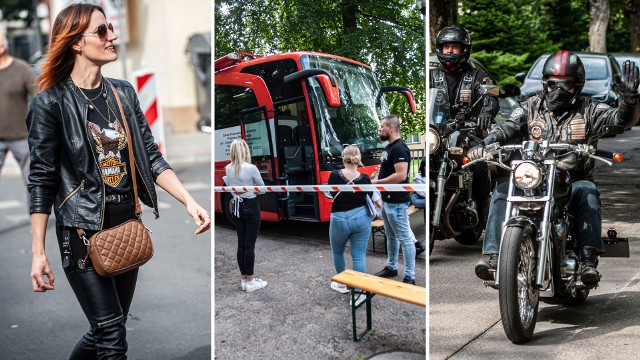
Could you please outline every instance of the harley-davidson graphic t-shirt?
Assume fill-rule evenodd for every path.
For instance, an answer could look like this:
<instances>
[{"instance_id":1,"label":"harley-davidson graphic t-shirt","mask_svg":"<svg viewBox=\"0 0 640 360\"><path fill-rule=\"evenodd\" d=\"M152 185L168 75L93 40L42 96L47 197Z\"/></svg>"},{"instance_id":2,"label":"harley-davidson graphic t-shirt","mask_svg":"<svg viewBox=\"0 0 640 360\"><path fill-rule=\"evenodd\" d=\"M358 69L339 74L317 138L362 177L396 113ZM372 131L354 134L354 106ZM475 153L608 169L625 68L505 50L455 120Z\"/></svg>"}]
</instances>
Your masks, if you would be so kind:
<instances>
[{"instance_id":1,"label":"harley-davidson graphic t-shirt","mask_svg":"<svg viewBox=\"0 0 640 360\"><path fill-rule=\"evenodd\" d=\"M130 193L132 189L129 167L129 156L125 130L119 115L117 104L107 104L107 99L103 96L105 89L101 87L95 89L81 89L91 101L88 113L87 126L93 142L93 147L101 176L105 185L106 195Z\"/></svg>"}]
</instances>

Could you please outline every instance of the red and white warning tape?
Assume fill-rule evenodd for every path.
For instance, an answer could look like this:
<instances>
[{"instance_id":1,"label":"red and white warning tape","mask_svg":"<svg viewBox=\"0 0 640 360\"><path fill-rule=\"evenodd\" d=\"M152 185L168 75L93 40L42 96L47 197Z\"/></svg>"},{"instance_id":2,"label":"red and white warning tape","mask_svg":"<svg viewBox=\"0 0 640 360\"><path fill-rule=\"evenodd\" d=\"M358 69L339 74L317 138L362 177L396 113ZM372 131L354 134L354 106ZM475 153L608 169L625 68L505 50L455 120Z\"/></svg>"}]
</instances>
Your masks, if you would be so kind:
<instances>
[{"instance_id":1,"label":"red and white warning tape","mask_svg":"<svg viewBox=\"0 0 640 360\"><path fill-rule=\"evenodd\" d=\"M426 184L367 184L365 185L297 185L257 186L218 186L214 187L214 192L253 192L258 193L281 192L312 192L335 191L344 191L367 192L377 190L381 192L396 192L419 191L426 192Z\"/></svg>"}]
</instances>

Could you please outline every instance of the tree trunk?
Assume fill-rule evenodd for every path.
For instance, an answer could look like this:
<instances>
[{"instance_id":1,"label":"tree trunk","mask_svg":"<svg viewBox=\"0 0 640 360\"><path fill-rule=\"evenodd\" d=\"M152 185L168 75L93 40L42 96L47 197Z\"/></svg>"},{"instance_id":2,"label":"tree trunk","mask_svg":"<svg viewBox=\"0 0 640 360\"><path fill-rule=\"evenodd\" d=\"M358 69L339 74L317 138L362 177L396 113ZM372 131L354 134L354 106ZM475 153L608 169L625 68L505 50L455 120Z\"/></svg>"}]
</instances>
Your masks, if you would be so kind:
<instances>
[{"instance_id":1,"label":"tree trunk","mask_svg":"<svg viewBox=\"0 0 640 360\"><path fill-rule=\"evenodd\" d=\"M589 46L591 52L602 53L606 53L606 35L609 19L609 0L590 0L590 12L591 20L589 28Z\"/></svg>"},{"instance_id":2,"label":"tree trunk","mask_svg":"<svg viewBox=\"0 0 640 360\"><path fill-rule=\"evenodd\" d=\"M630 39L630 52L640 52L640 0L624 0L624 7L626 11L629 15L630 31L631 38Z\"/></svg>"},{"instance_id":3,"label":"tree trunk","mask_svg":"<svg viewBox=\"0 0 640 360\"><path fill-rule=\"evenodd\" d=\"M457 0L441 0L433 1L429 1L429 26L430 34L428 51L431 52L435 44L435 38L437 34L442 28L455 24L457 21Z\"/></svg>"}]
</instances>

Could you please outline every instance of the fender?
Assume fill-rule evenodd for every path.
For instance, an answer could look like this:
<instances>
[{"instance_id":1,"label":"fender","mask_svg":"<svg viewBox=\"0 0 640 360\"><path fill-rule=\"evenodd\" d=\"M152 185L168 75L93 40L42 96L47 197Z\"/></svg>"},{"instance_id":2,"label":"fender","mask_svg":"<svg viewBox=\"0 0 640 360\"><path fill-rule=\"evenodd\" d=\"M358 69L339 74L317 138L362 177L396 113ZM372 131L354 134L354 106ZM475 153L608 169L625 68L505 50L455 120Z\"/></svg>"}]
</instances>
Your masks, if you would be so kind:
<instances>
[{"instance_id":1,"label":"fender","mask_svg":"<svg viewBox=\"0 0 640 360\"><path fill-rule=\"evenodd\" d=\"M537 238L538 229L536 225L530 218L523 216L517 216L509 219L506 224L505 227L509 227L510 226L522 228L531 227L534 232Z\"/></svg>"}]
</instances>

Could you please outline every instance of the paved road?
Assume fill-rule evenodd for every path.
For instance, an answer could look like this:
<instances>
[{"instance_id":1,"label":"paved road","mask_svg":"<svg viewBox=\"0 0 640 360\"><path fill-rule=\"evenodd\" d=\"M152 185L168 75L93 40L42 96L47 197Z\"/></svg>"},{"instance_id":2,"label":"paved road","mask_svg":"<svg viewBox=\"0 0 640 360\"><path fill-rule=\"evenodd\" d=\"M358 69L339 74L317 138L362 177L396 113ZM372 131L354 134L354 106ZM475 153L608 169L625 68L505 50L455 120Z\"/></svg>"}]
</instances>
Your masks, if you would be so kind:
<instances>
[{"instance_id":1,"label":"paved road","mask_svg":"<svg viewBox=\"0 0 640 360\"><path fill-rule=\"evenodd\" d=\"M235 231L221 221L215 226L215 356L219 359L364 359L380 353L396 353L388 356L406 356L399 358L409 359L406 353L422 354L416 358L424 358L426 351L426 312L424 308L380 296L372 298L373 330L359 343L352 341L349 296L338 293L330 289L330 279L334 272L328 237L328 224L296 222L268 223L263 221L257 244L255 275L269 282L266 288L250 294L240 290L240 276L236 261L236 249L237 239ZM386 263L386 255L379 253L383 243L381 237L376 244L377 253L367 251L367 273L373 273L382 269ZM412 227L418 239L425 241L425 223L421 213L411 217ZM417 285L425 286L425 255L421 254L416 264ZM360 308L358 320L364 320L364 308Z\"/></svg>"},{"instance_id":2,"label":"paved road","mask_svg":"<svg viewBox=\"0 0 640 360\"><path fill-rule=\"evenodd\" d=\"M193 233L196 227L186 213L184 207L161 190L159 196L161 217L154 221L151 209L143 207L144 221L153 232L155 257L141 269L130 318L127 323L129 346L129 359L211 359L211 245L209 233L196 237ZM44 294L32 293L29 276L31 263L31 249L30 228L24 188L18 176L3 174L0 181L0 358L4 360L31 359L66 359L75 343L88 328L88 324L64 276L60 263L53 218L49 223L46 249L56 280L56 290ZM174 166L176 172L197 200L208 209L210 202L210 166L206 163L192 163Z\"/></svg>"},{"instance_id":3,"label":"paved road","mask_svg":"<svg viewBox=\"0 0 640 360\"><path fill-rule=\"evenodd\" d=\"M430 261L430 319L429 323L430 347L430 359L559 359L588 357L594 359L625 359L638 358L640 329L640 225L636 222L640 209L640 182L638 178L640 163L640 127L636 127L619 136L601 140L599 146L603 149L623 152L625 160L611 168L603 164L596 165L596 180L600 187L603 210L603 230L615 224L621 237L630 237L631 258L601 258L599 269L603 276L600 286L592 291L587 301L583 306L572 308L541 303L539 316L533 340L525 345L514 345L505 337L500 319L496 290L484 287L474 274L475 263L480 259L481 245L467 246L458 245L454 240L437 241Z\"/></svg>"}]
</instances>

